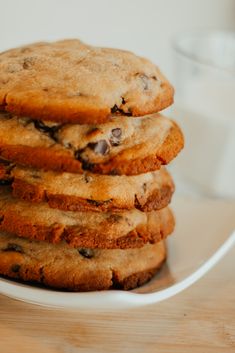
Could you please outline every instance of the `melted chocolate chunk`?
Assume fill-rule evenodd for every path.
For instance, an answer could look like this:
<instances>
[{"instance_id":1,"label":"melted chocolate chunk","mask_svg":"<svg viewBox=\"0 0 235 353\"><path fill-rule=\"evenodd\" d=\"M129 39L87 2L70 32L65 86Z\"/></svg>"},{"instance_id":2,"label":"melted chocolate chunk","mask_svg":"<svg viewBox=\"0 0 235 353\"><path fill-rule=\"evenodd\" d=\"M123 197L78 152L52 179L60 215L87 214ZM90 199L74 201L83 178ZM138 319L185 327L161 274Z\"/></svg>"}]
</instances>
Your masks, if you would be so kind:
<instances>
[{"instance_id":1,"label":"melted chocolate chunk","mask_svg":"<svg viewBox=\"0 0 235 353\"><path fill-rule=\"evenodd\" d=\"M114 114L116 113L120 115L131 116L132 114L131 110L130 109L129 107L128 112L124 112L124 110L120 108L115 104L111 109L111 113ZM123 97L122 99L122 104L125 104L126 102Z\"/></svg>"},{"instance_id":2,"label":"melted chocolate chunk","mask_svg":"<svg viewBox=\"0 0 235 353\"><path fill-rule=\"evenodd\" d=\"M85 200L90 204L97 206L97 207L101 205L106 204L112 201L112 199L101 201L94 200L90 199Z\"/></svg>"},{"instance_id":3,"label":"melted chocolate chunk","mask_svg":"<svg viewBox=\"0 0 235 353\"><path fill-rule=\"evenodd\" d=\"M14 179L7 179L5 180L0 180L0 186L2 186L11 185L13 180Z\"/></svg>"},{"instance_id":4,"label":"melted chocolate chunk","mask_svg":"<svg viewBox=\"0 0 235 353\"><path fill-rule=\"evenodd\" d=\"M118 146L120 143L121 138L122 134L122 132L121 128L114 128L116 129L112 129L111 133L110 142L112 146Z\"/></svg>"},{"instance_id":5,"label":"melted chocolate chunk","mask_svg":"<svg viewBox=\"0 0 235 353\"><path fill-rule=\"evenodd\" d=\"M12 163L11 162L4 159L0 157L0 164L5 165L3 166L8 166Z\"/></svg>"},{"instance_id":6,"label":"melted chocolate chunk","mask_svg":"<svg viewBox=\"0 0 235 353\"><path fill-rule=\"evenodd\" d=\"M19 264L15 264L11 266L11 271L15 273L19 272L21 266Z\"/></svg>"},{"instance_id":7,"label":"melted chocolate chunk","mask_svg":"<svg viewBox=\"0 0 235 353\"><path fill-rule=\"evenodd\" d=\"M111 113L113 114L119 111L119 109L117 105L115 104L111 109Z\"/></svg>"},{"instance_id":8,"label":"melted chocolate chunk","mask_svg":"<svg viewBox=\"0 0 235 353\"><path fill-rule=\"evenodd\" d=\"M83 170L87 170L92 172L94 169L94 164L84 160L82 162L82 166Z\"/></svg>"},{"instance_id":9,"label":"melted chocolate chunk","mask_svg":"<svg viewBox=\"0 0 235 353\"><path fill-rule=\"evenodd\" d=\"M22 246L19 245L15 243L8 243L7 247L3 250L6 251L13 251L21 253L23 253L23 250Z\"/></svg>"},{"instance_id":10,"label":"melted chocolate chunk","mask_svg":"<svg viewBox=\"0 0 235 353\"><path fill-rule=\"evenodd\" d=\"M50 126L45 125L42 121L38 120L33 121L35 128L44 133L47 133L50 137L56 141L57 141L56 134L60 128L62 126L58 125Z\"/></svg>"},{"instance_id":11,"label":"melted chocolate chunk","mask_svg":"<svg viewBox=\"0 0 235 353\"><path fill-rule=\"evenodd\" d=\"M75 151L74 155L77 160L79 160L82 164L82 166L83 170L87 170L92 172L94 168L94 164L84 159L83 160L82 153L83 153L85 149L81 149L76 151Z\"/></svg>"},{"instance_id":12,"label":"melted chocolate chunk","mask_svg":"<svg viewBox=\"0 0 235 353\"><path fill-rule=\"evenodd\" d=\"M87 146L94 151L94 153L98 154L105 155L110 151L110 148L107 142L105 141L107 140L100 140L100 141L92 143L89 143Z\"/></svg>"},{"instance_id":13,"label":"melted chocolate chunk","mask_svg":"<svg viewBox=\"0 0 235 353\"><path fill-rule=\"evenodd\" d=\"M44 273L44 267L41 267L39 271L40 279L41 282L44 283L45 276Z\"/></svg>"},{"instance_id":14,"label":"melted chocolate chunk","mask_svg":"<svg viewBox=\"0 0 235 353\"><path fill-rule=\"evenodd\" d=\"M0 215L0 226L1 224L4 220L4 216L2 215Z\"/></svg>"},{"instance_id":15,"label":"melted chocolate chunk","mask_svg":"<svg viewBox=\"0 0 235 353\"><path fill-rule=\"evenodd\" d=\"M78 249L79 254L86 258L90 259L90 258L94 257L94 251L93 249L85 248L82 248Z\"/></svg>"},{"instance_id":16,"label":"melted chocolate chunk","mask_svg":"<svg viewBox=\"0 0 235 353\"><path fill-rule=\"evenodd\" d=\"M141 208L141 205L136 194L135 195L135 203L134 203L136 208L139 209Z\"/></svg>"},{"instance_id":17,"label":"melted chocolate chunk","mask_svg":"<svg viewBox=\"0 0 235 353\"><path fill-rule=\"evenodd\" d=\"M5 112L1 112L2 114L1 113L1 118L8 120L12 119L13 117L11 113Z\"/></svg>"},{"instance_id":18,"label":"melted chocolate chunk","mask_svg":"<svg viewBox=\"0 0 235 353\"><path fill-rule=\"evenodd\" d=\"M102 201L98 201L90 199L85 200L90 204L93 205L97 206L97 207L103 204L103 202Z\"/></svg>"}]
</instances>

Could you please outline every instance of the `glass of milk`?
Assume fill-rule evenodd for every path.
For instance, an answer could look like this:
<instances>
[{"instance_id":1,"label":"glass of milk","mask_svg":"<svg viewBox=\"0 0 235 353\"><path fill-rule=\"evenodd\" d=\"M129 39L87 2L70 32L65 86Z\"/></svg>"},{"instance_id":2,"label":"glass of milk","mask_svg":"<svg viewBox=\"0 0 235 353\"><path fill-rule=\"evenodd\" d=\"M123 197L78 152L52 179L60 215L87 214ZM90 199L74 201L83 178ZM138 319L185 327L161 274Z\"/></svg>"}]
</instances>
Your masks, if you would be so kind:
<instances>
[{"instance_id":1,"label":"glass of milk","mask_svg":"<svg viewBox=\"0 0 235 353\"><path fill-rule=\"evenodd\" d=\"M235 198L235 32L208 31L204 32L185 33L179 36L173 41L175 80L174 84L176 89L175 106L172 115L179 123L185 133L185 148L181 155L177 158L177 162L174 167L181 184L209 195Z\"/></svg>"}]
</instances>

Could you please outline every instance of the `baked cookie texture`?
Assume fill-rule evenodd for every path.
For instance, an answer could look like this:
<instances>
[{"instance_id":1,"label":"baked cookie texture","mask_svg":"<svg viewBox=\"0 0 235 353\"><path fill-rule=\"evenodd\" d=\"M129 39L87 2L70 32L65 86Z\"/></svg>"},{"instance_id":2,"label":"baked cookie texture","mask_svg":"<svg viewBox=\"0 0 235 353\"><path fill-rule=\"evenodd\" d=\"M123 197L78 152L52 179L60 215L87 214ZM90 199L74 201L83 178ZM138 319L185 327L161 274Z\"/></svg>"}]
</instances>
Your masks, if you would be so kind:
<instances>
[{"instance_id":1,"label":"baked cookie texture","mask_svg":"<svg viewBox=\"0 0 235 353\"><path fill-rule=\"evenodd\" d=\"M106 212L110 211L117 212L127 209L131 209L135 208L145 212L156 210L166 207L170 202L174 189L174 184L170 175L164 167L157 171L134 176L105 176L89 173L80 174L64 173L49 171L45 172L41 170L29 169L17 166L9 162L0 159L0 184L4 185L11 184L14 196L28 201L37 202L47 202L50 207L73 211L89 211Z\"/></svg>"},{"instance_id":2,"label":"baked cookie texture","mask_svg":"<svg viewBox=\"0 0 235 353\"><path fill-rule=\"evenodd\" d=\"M44 242L39 242L21 238L2 232L0 234L0 274L9 277L42 284L51 287L72 291L88 291L101 290L115 288L128 290L141 285L150 280L166 259L166 250L164 242L160 242L152 245L148 244L139 249L115 250L79 248L71 248L63 243L54 245Z\"/></svg>"},{"instance_id":3,"label":"baked cookie texture","mask_svg":"<svg viewBox=\"0 0 235 353\"><path fill-rule=\"evenodd\" d=\"M184 146L184 135L176 122L163 116L159 112L173 103L174 89L153 63L130 52L116 49L93 47L75 39L48 43L37 43L0 53L0 275L63 290L74 291L87 291L117 288L126 290L134 288L150 280L166 259L165 238L173 232L175 224L173 213L168 206L174 191L174 182L164 166L171 162Z\"/></svg>"},{"instance_id":4,"label":"baked cookie texture","mask_svg":"<svg viewBox=\"0 0 235 353\"><path fill-rule=\"evenodd\" d=\"M104 248L108 249L115 248L131 248L140 247L149 242L155 243L161 240L170 234L174 228L174 218L171 210L167 207L158 211L147 212L145 213L135 209L118 213L108 212L104 213L98 212L81 212L63 211L51 208L45 203L36 204L14 198L9 191L7 186L0 189L0 230L9 232L22 237L54 243L65 241L71 246L75 247Z\"/></svg>"},{"instance_id":5,"label":"baked cookie texture","mask_svg":"<svg viewBox=\"0 0 235 353\"><path fill-rule=\"evenodd\" d=\"M0 54L0 105L6 110L18 115L39 119L46 119L60 122L85 123L99 123L107 121L111 114L124 114L132 116L139 116L157 112L172 104L174 91L172 87L156 66L146 59L137 56L128 51L90 46L78 40L65 40L52 43L38 43L6 51Z\"/></svg>"},{"instance_id":6,"label":"baked cookie texture","mask_svg":"<svg viewBox=\"0 0 235 353\"><path fill-rule=\"evenodd\" d=\"M89 171L94 173L112 175L135 175L159 169L163 165L168 164L180 152L184 144L183 134L175 122L158 114L150 115L134 119L122 116L113 118L107 123L98 125L92 125L65 124L59 125L51 122L33 121L27 118L20 118L7 113L0 113L0 156L19 164L36 168L47 170L63 171L73 173L83 173L83 171Z\"/></svg>"}]
</instances>

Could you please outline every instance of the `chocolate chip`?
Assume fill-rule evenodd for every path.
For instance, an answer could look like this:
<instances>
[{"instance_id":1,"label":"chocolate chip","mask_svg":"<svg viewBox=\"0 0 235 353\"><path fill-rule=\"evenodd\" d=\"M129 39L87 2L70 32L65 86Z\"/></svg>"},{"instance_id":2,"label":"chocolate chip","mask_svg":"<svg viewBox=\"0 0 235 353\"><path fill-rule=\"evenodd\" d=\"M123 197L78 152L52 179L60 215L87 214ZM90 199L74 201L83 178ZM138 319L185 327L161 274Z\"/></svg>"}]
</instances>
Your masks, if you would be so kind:
<instances>
[{"instance_id":1,"label":"chocolate chip","mask_svg":"<svg viewBox=\"0 0 235 353\"><path fill-rule=\"evenodd\" d=\"M11 163L11 162L0 157L0 164L1 164L5 166L9 166Z\"/></svg>"},{"instance_id":2,"label":"chocolate chip","mask_svg":"<svg viewBox=\"0 0 235 353\"><path fill-rule=\"evenodd\" d=\"M82 153L83 153L85 149L80 149L74 152L74 154L75 158L81 162L83 162Z\"/></svg>"},{"instance_id":3,"label":"chocolate chip","mask_svg":"<svg viewBox=\"0 0 235 353\"><path fill-rule=\"evenodd\" d=\"M111 109L111 113L113 114L118 113L116 114L121 114L127 116L131 116L132 114L131 110L132 109L128 108L128 112L124 112L124 110L120 108L115 104ZM124 104L127 102L123 103L123 101L124 97L123 99L122 97L122 104Z\"/></svg>"},{"instance_id":4,"label":"chocolate chip","mask_svg":"<svg viewBox=\"0 0 235 353\"><path fill-rule=\"evenodd\" d=\"M44 267L41 267L39 270L40 280L43 284L45 278L44 271Z\"/></svg>"},{"instance_id":5,"label":"chocolate chip","mask_svg":"<svg viewBox=\"0 0 235 353\"><path fill-rule=\"evenodd\" d=\"M8 243L7 247L3 250L6 251L13 251L21 253L23 253L23 250L22 246L15 243Z\"/></svg>"},{"instance_id":6,"label":"chocolate chip","mask_svg":"<svg viewBox=\"0 0 235 353\"><path fill-rule=\"evenodd\" d=\"M41 121L39 120L35 120L34 123L35 128L44 133L47 133L50 137L56 141L57 141L56 134L60 128L61 126L59 125L49 126L45 124Z\"/></svg>"},{"instance_id":7,"label":"chocolate chip","mask_svg":"<svg viewBox=\"0 0 235 353\"><path fill-rule=\"evenodd\" d=\"M85 248L82 248L78 249L79 254L86 258L90 259L90 258L94 257L94 251L93 249Z\"/></svg>"},{"instance_id":8,"label":"chocolate chip","mask_svg":"<svg viewBox=\"0 0 235 353\"><path fill-rule=\"evenodd\" d=\"M142 186L144 192L148 191L147 190L147 184L145 182Z\"/></svg>"},{"instance_id":9,"label":"chocolate chip","mask_svg":"<svg viewBox=\"0 0 235 353\"><path fill-rule=\"evenodd\" d=\"M19 272L21 266L19 264L15 264L11 266L11 271L15 273Z\"/></svg>"},{"instance_id":10,"label":"chocolate chip","mask_svg":"<svg viewBox=\"0 0 235 353\"><path fill-rule=\"evenodd\" d=\"M137 195L135 193L135 203L134 201L135 208L140 209L141 208L141 204L138 199Z\"/></svg>"},{"instance_id":11,"label":"chocolate chip","mask_svg":"<svg viewBox=\"0 0 235 353\"><path fill-rule=\"evenodd\" d=\"M123 105L126 104L125 98L124 97L120 97L122 98L122 103Z\"/></svg>"},{"instance_id":12,"label":"chocolate chip","mask_svg":"<svg viewBox=\"0 0 235 353\"><path fill-rule=\"evenodd\" d=\"M54 127L50 127L46 125L41 121L40 120L36 120L35 122L34 120L34 124L35 128L43 132L50 133L51 131L51 129L52 131Z\"/></svg>"},{"instance_id":13,"label":"chocolate chip","mask_svg":"<svg viewBox=\"0 0 235 353\"><path fill-rule=\"evenodd\" d=\"M0 226L1 224L4 220L4 215L0 215Z\"/></svg>"},{"instance_id":14,"label":"chocolate chip","mask_svg":"<svg viewBox=\"0 0 235 353\"><path fill-rule=\"evenodd\" d=\"M82 154L84 153L86 148L82 148L84 149L80 149L74 152L74 154L75 158L81 162L82 164L82 166L83 170L87 170L88 171L93 172L94 168L94 164L90 162L89 161L89 160L83 158Z\"/></svg>"},{"instance_id":15,"label":"chocolate chip","mask_svg":"<svg viewBox=\"0 0 235 353\"><path fill-rule=\"evenodd\" d=\"M97 207L101 205L106 204L112 201L112 199L104 200L105 201L100 201L89 199L85 200L90 204L93 205L97 206Z\"/></svg>"},{"instance_id":16,"label":"chocolate chip","mask_svg":"<svg viewBox=\"0 0 235 353\"><path fill-rule=\"evenodd\" d=\"M13 180L14 179L9 178L11 179L1 180L0 181L0 186L2 186L11 185Z\"/></svg>"},{"instance_id":17,"label":"chocolate chip","mask_svg":"<svg viewBox=\"0 0 235 353\"><path fill-rule=\"evenodd\" d=\"M117 105L115 104L111 109L111 113L113 114L119 111L119 109Z\"/></svg>"},{"instance_id":18,"label":"chocolate chip","mask_svg":"<svg viewBox=\"0 0 235 353\"><path fill-rule=\"evenodd\" d=\"M98 201L90 199L85 200L90 204L98 207L99 206L103 204L103 202L102 201Z\"/></svg>"},{"instance_id":19,"label":"chocolate chip","mask_svg":"<svg viewBox=\"0 0 235 353\"><path fill-rule=\"evenodd\" d=\"M100 140L100 141L92 143L89 143L87 146L95 152L93 153L104 155L108 153L110 149L110 148L106 140Z\"/></svg>"},{"instance_id":20,"label":"chocolate chip","mask_svg":"<svg viewBox=\"0 0 235 353\"><path fill-rule=\"evenodd\" d=\"M94 169L94 164L84 160L82 162L82 166L83 170L91 171L91 173Z\"/></svg>"},{"instance_id":21,"label":"chocolate chip","mask_svg":"<svg viewBox=\"0 0 235 353\"><path fill-rule=\"evenodd\" d=\"M1 112L1 118L4 118L5 120L9 120L13 118L12 114L7 112Z\"/></svg>"},{"instance_id":22,"label":"chocolate chip","mask_svg":"<svg viewBox=\"0 0 235 353\"><path fill-rule=\"evenodd\" d=\"M83 160L82 154L85 150L86 149L81 149L74 152L74 154L75 158L81 162L82 164L82 166L83 170L87 170L92 172L94 168L94 164L84 159Z\"/></svg>"},{"instance_id":23,"label":"chocolate chip","mask_svg":"<svg viewBox=\"0 0 235 353\"><path fill-rule=\"evenodd\" d=\"M114 128L116 129L112 129L111 132L110 142L112 146L118 146L120 144L120 140L121 138L122 132L121 128Z\"/></svg>"}]
</instances>

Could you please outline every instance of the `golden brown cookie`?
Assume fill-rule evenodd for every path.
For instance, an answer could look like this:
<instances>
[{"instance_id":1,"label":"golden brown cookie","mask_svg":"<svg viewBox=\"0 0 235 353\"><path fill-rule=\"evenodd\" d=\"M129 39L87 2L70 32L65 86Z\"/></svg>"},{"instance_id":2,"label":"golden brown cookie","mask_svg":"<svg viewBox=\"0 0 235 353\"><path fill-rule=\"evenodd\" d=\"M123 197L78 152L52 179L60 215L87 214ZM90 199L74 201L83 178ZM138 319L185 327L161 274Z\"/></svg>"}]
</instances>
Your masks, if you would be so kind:
<instances>
[{"instance_id":1,"label":"golden brown cookie","mask_svg":"<svg viewBox=\"0 0 235 353\"><path fill-rule=\"evenodd\" d=\"M7 51L0 54L0 105L6 110L22 116L27 116L37 119L48 119L60 122L83 123L93 124L108 121L111 114L125 114L129 116L139 116L156 112L161 110L172 104L174 91L172 87L156 66L146 59L137 56L130 52L116 49L92 47L75 39L73 40L66 40L50 43L37 43Z\"/></svg>"},{"instance_id":2,"label":"golden brown cookie","mask_svg":"<svg viewBox=\"0 0 235 353\"><path fill-rule=\"evenodd\" d=\"M166 257L166 249L163 241L153 245L148 244L139 249L114 250L79 248L71 248L64 243L54 245L44 242L39 242L21 238L2 232L0 234L0 274L12 278L20 279L24 281L38 283L54 288L75 291L89 291L109 289L115 288L128 290L141 285L152 278L156 271L162 264Z\"/></svg>"},{"instance_id":3,"label":"golden brown cookie","mask_svg":"<svg viewBox=\"0 0 235 353\"><path fill-rule=\"evenodd\" d=\"M58 243L64 240L72 246L77 247L102 248L127 248L142 247L146 242L154 243L160 241L171 233L174 228L174 218L172 213L169 208L145 213L135 209L119 213L81 212L64 211L50 208L47 203L32 203L14 198L9 191L7 187L0 187L0 230L9 232L22 237L54 243Z\"/></svg>"},{"instance_id":4,"label":"golden brown cookie","mask_svg":"<svg viewBox=\"0 0 235 353\"><path fill-rule=\"evenodd\" d=\"M160 209L166 207L170 202L174 189L174 184L170 175L164 167L157 171L134 176L108 176L88 173L80 174L62 173L50 171L45 172L41 170L29 169L17 166L6 161L0 159L0 185L4 185L11 184L13 189L13 195L24 200L35 202L48 202L50 207L73 211L100 211L105 212L109 211L116 212L128 209L136 208L144 212Z\"/></svg>"},{"instance_id":5,"label":"golden brown cookie","mask_svg":"<svg viewBox=\"0 0 235 353\"><path fill-rule=\"evenodd\" d=\"M134 175L156 170L168 163L177 155L182 148L184 143L182 132L175 122L158 114L151 115L134 119L122 116L111 119L108 123L97 125L77 125L66 124L59 125L54 123L34 121L27 118L19 118L4 113L0 115L0 156L19 164L46 170L64 171L74 173L81 173L87 170L94 173L117 175Z\"/></svg>"}]
</instances>

